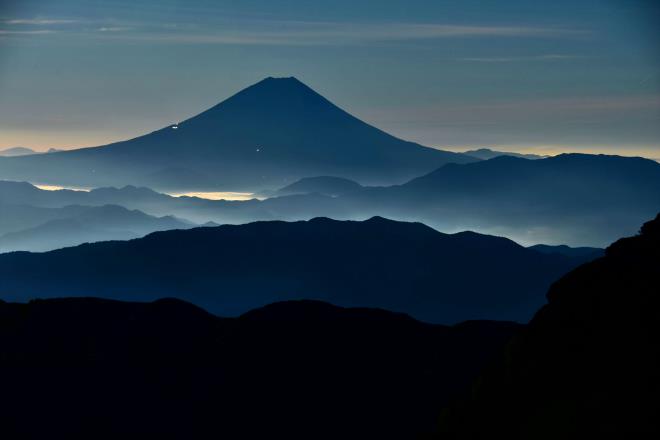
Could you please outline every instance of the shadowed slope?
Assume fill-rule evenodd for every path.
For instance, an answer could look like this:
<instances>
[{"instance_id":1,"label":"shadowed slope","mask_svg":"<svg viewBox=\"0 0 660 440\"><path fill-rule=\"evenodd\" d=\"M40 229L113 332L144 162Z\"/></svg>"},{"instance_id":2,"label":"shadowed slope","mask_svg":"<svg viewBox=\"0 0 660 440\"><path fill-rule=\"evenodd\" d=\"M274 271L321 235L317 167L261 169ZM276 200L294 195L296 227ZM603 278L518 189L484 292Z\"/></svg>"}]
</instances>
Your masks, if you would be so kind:
<instances>
[{"instance_id":1,"label":"shadowed slope","mask_svg":"<svg viewBox=\"0 0 660 440\"><path fill-rule=\"evenodd\" d=\"M0 432L9 438L127 438L139 433L147 438L307 438L405 438L432 430L440 405L462 390L519 327L513 323L471 322L452 327L427 325L403 315L372 309L345 309L313 301L278 303L246 314L236 319L218 318L184 302L169 299L148 303L125 303L88 298L33 301L28 304L0 303L0 374L7 378L0 396Z\"/></svg>"},{"instance_id":2,"label":"shadowed slope","mask_svg":"<svg viewBox=\"0 0 660 440\"><path fill-rule=\"evenodd\" d=\"M587 247L571 247L564 245L551 246L551 245L538 244L529 247L529 248L545 254L557 254L564 255L569 257L595 258L601 257L605 254L605 250L601 248Z\"/></svg>"},{"instance_id":3,"label":"shadowed slope","mask_svg":"<svg viewBox=\"0 0 660 440\"><path fill-rule=\"evenodd\" d=\"M24 205L7 205L0 203L1 216L0 221L0 253L19 250L40 252L90 242L136 238L155 231L196 227L193 223L170 216L162 217L154 217L137 210L129 210L117 205L89 206L71 205L60 208L41 208Z\"/></svg>"},{"instance_id":4,"label":"shadowed slope","mask_svg":"<svg viewBox=\"0 0 660 440\"><path fill-rule=\"evenodd\" d=\"M553 285L548 294L548 304L538 312L526 330L509 348L503 361L479 381L473 398L447 412L443 425L445 433L441 438L564 438L649 438L660 433L660 406L657 399L660 388L660 297L660 216L642 226L640 235L619 240L607 248L605 257L584 265L569 273Z\"/></svg>"}]
</instances>

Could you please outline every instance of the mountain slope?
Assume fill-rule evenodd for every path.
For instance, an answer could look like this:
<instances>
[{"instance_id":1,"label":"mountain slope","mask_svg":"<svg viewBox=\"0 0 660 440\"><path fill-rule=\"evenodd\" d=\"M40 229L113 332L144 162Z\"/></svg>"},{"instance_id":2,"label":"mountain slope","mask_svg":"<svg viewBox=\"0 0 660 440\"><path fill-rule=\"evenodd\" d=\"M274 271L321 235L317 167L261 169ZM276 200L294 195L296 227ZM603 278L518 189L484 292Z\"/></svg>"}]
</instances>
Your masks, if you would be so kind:
<instances>
[{"instance_id":1,"label":"mountain slope","mask_svg":"<svg viewBox=\"0 0 660 440\"><path fill-rule=\"evenodd\" d=\"M539 159L543 158L548 156L544 156L533 154L524 154L512 152L508 152L498 151L486 148L481 148L481 149L465 151L464 154L484 160L488 160L497 157L507 155L505 156L510 156L523 158L532 160Z\"/></svg>"},{"instance_id":2,"label":"mountain slope","mask_svg":"<svg viewBox=\"0 0 660 440\"><path fill-rule=\"evenodd\" d=\"M330 176L319 176L315 177L310 177L301 179L276 191L273 195L280 196L298 194L302 194L317 193L330 196L338 196L350 192L359 190L363 188L360 184L354 181L347 179Z\"/></svg>"},{"instance_id":3,"label":"mountain slope","mask_svg":"<svg viewBox=\"0 0 660 440\"><path fill-rule=\"evenodd\" d=\"M276 197L264 200L253 199L245 201L212 200L186 196L176 197L156 192L146 187L125 186L120 188L106 187L85 191L60 190L52 191L42 190L26 182L0 181L0 204L13 205L15 210L17 205L29 205L35 208L59 208L74 204L90 206L101 206L110 204L123 206L129 209L139 210L154 216L162 216L173 215L199 223L211 221L218 223L244 223L260 220L306 220L320 216L329 216L341 218L350 218L350 214L336 198L316 193Z\"/></svg>"},{"instance_id":4,"label":"mountain slope","mask_svg":"<svg viewBox=\"0 0 660 440\"><path fill-rule=\"evenodd\" d=\"M512 323L470 322L451 327L424 324L404 315L373 309L345 309L312 300L274 304L233 319L215 317L187 303L170 299L147 303L126 303L88 298L32 301L28 304L0 303L0 374L13 380L6 381L0 394L0 431L8 438L131 438L138 432L146 438L188 439L193 438L348 438L407 438L433 430L439 409L453 394L464 391L477 373L520 327Z\"/></svg>"},{"instance_id":5,"label":"mountain slope","mask_svg":"<svg viewBox=\"0 0 660 440\"><path fill-rule=\"evenodd\" d=\"M570 257L587 258L598 258L604 255L605 253L604 249L600 248L586 247L571 247L564 245L551 246L551 245L538 244L528 247L542 253L551 254L555 253Z\"/></svg>"},{"instance_id":6,"label":"mountain slope","mask_svg":"<svg viewBox=\"0 0 660 440\"><path fill-rule=\"evenodd\" d=\"M249 189L277 188L306 176L330 175L377 183L398 183L432 170L448 162L468 162L476 160L465 155L441 151L398 139L359 120L334 105L295 78L268 78L247 88L212 108L190 119L137 138L100 147L19 158L3 158L0 162L0 177L13 180L36 180L44 182L83 186L123 185L129 183L176 190L215 188L244 190Z\"/></svg>"},{"instance_id":7,"label":"mountain slope","mask_svg":"<svg viewBox=\"0 0 660 440\"><path fill-rule=\"evenodd\" d=\"M544 293L552 281L575 266L578 260L558 255L545 255L522 247L506 239L467 232L450 235L440 233L421 224L396 222L380 218L357 222L318 218L305 222L260 222L236 226L209 227L155 233L133 241L96 243L39 254L19 253L0 255L0 293L5 299L23 300L33 297L84 296L90 293L114 299L144 300L170 296L188 300L219 314L234 315L273 301L304 298L326 300L340 305L378 307L404 312L426 321L449 323L469 319L500 319L525 321L542 302Z\"/></svg>"},{"instance_id":8,"label":"mountain slope","mask_svg":"<svg viewBox=\"0 0 660 440\"><path fill-rule=\"evenodd\" d=\"M507 156L465 165L450 164L424 176L412 180L404 185L381 188L369 188L360 192L347 194L344 203L352 203L351 212L378 213L387 217L420 221L443 231L467 229L509 237L521 243L569 244L573 246L605 246L622 236L634 233L640 224L660 210L660 163L646 159L599 155L565 154L544 159L529 160Z\"/></svg>"},{"instance_id":9,"label":"mountain slope","mask_svg":"<svg viewBox=\"0 0 660 440\"><path fill-rule=\"evenodd\" d=\"M164 217L154 217L135 210L131 210L115 205L106 205L95 207L72 205L61 208L43 208L24 205L9 205L0 203L1 216L0 221L0 252L7 252L19 250L30 251L43 251L90 242L136 238L155 231L172 229L189 228L195 224L170 216Z\"/></svg>"},{"instance_id":10,"label":"mountain slope","mask_svg":"<svg viewBox=\"0 0 660 440\"><path fill-rule=\"evenodd\" d=\"M642 227L640 235L619 240L607 248L605 257L579 267L555 283L548 293L548 303L535 316L527 328L508 349L501 362L480 380L471 398L446 413L443 425L444 434L440 438L582 438L654 438L660 433L660 408L657 397L660 390L660 279L657 272L660 267L660 215Z\"/></svg>"}]
</instances>

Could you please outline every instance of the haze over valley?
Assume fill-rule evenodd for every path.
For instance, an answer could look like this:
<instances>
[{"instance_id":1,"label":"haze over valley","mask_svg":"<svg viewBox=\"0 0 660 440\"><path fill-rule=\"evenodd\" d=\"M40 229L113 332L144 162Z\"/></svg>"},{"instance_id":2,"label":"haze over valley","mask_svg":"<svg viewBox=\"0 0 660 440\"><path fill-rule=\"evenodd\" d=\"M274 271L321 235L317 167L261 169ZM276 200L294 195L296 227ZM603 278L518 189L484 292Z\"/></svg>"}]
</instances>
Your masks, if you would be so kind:
<instances>
[{"instance_id":1,"label":"haze over valley","mask_svg":"<svg viewBox=\"0 0 660 440\"><path fill-rule=\"evenodd\" d=\"M495 438L524 439L657 438L660 433L660 331L660 109L659 6L648 1L442 0L337 0L331 3L303 1L151 0L26 0L0 2L0 373L5 381L0 396L0 439L229 438L447 440Z\"/></svg>"}]
</instances>

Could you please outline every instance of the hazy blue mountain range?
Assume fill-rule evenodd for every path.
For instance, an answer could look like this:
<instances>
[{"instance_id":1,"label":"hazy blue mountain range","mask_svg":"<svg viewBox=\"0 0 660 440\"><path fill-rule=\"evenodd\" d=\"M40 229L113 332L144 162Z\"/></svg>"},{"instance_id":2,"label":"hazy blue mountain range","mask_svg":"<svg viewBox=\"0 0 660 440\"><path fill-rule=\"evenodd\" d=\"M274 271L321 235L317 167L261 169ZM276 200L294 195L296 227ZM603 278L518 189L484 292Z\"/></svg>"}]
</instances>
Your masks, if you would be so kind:
<instances>
[{"instance_id":1,"label":"hazy blue mountain range","mask_svg":"<svg viewBox=\"0 0 660 440\"><path fill-rule=\"evenodd\" d=\"M471 230L510 237L520 243L568 244L574 246L605 246L621 236L633 234L642 222L660 210L660 164L647 159L600 155L563 154L545 159L533 160L505 156L466 165L451 164L399 186L369 188L348 194L341 198L350 212L378 213L389 218L420 221L441 231Z\"/></svg>"},{"instance_id":2,"label":"hazy blue mountain range","mask_svg":"<svg viewBox=\"0 0 660 440\"><path fill-rule=\"evenodd\" d=\"M535 316L527 328L508 345L499 362L492 366L475 384L468 394L444 413L440 439L493 438L652 438L660 434L660 406L657 397L660 386L660 262L660 214L655 219L644 224L639 235L619 240L607 248L605 257L579 267L554 283L547 295L548 303Z\"/></svg>"},{"instance_id":3,"label":"hazy blue mountain range","mask_svg":"<svg viewBox=\"0 0 660 440\"><path fill-rule=\"evenodd\" d=\"M512 152L506 152L494 150L487 148L481 148L479 149L466 151L462 153L479 159L486 160L505 155L508 156L518 157L532 160L545 158L547 156L532 154L527 154Z\"/></svg>"},{"instance_id":4,"label":"hazy blue mountain range","mask_svg":"<svg viewBox=\"0 0 660 440\"><path fill-rule=\"evenodd\" d=\"M564 244L576 247L604 247L622 235L634 233L640 223L660 210L660 164L647 159L599 155L567 154L534 160L504 156L469 164L450 164L401 185L358 188L350 184L355 189L335 196L313 193L245 201L215 201L189 197L173 197L144 188L129 186L118 188L99 188L88 193L69 191L41 191L26 183L0 182L0 202L47 206L116 204L157 216L174 215L196 222L243 223L259 220L306 220L321 216L342 219L362 220L374 216L382 216L393 219L419 221L443 232L469 230L506 237L526 245L541 243L556 245ZM304 189L336 193L328 178L298 181Z\"/></svg>"},{"instance_id":5,"label":"hazy blue mountain range","mask_svg":"<svg viewBox=\"0 0 660 440\"><path fill-rule=\"evenodd\" d=\"M125 186L120 188L108 187L95 189L88 192L67 190L46 191L24 182L16 182L0 181L0 203L11 204L27 204L38 207L61 207L72 204L91 206L99 206L109 204L121 205L130 209L136 209L157 216L175 215L199 223L211 221L217 223L243 223L259 220L290 220L309 219L320 216L328 216L342 218L350 218L350 214L336 198L316 193L269 198L265 200L232 201L203 199L196 197L176 197L156 192L146 187Z\"/></svg>"},{"instance_id":6,"label":"hazy blue mountain range","mask_svg":"<svg viewBox=\"0 0 660 440\"><path fill-rule=\"evenodd\" d=\"M0 417L3 433L10 438L132 438L136 431L149 438L186 439L207 437L241 439L268 438L313 439L408 438L434 431L440 409L454 395L468 390L470 383L521 326L502 322L466 322L453 327L425 324L403 315L376 309L346 309L314 301L301 301L273 304L233 319L216 317L188 303L166 298L152 303L127 303L89 298L68 298L17 304L0 301L0 374L8 378L0 395Z\"/></svg>"},{"instance_id":7,"label":"hazy blue mountain range","mask_svg":"<svg viewBox=\"0 0 660 440\"><path fill-rule=\"evenodd\" d=\"M543 295L552 281L585 260L555 254L548 255L524 248L507 239L467 232L450 235L438 232L422 224L397 222L376 217L364 222L345 222L319 218L306 222L258 222L245 225L212 227L154 233L137 240L88 244L39 254L15 253L0 255L0 289L5 299L24 300L35 297L86 296L91 292L102 297L129 300L148 300L168 296L188 300L218 314L236 315L273 301L303 298L325 300L339 305L378 307L407 313L430 322L451 323L469 319L500 319L526 321L543 302Z\"/></svg>"},{"instance_id":8,"label":"hazy blue mountain range","mask_svg":"<svg viewBox=\"0 0 660 440\"><path fill-rule=\"evenodd\" d=\"M72 186L110 186L136 184L171 190L219 189L224 190L275 189L307 176L329 175L354 179L360 182L386 184L401 183L451 162L463 163L478 160L467 155L442 151L398 139L361 121L340 109L295 78L267 78L194 117L137 138L104 146L0 160L0 179L37 181Z\"/></svg>"},{"instance_id":9,"label":"hazy blue mountain range","mask_svg":"<svg viewBox=\"0 0 660 440\"><path fill-rule=\"evenodd\" d=\"M75 205L71 205L60 208L45 208L26 205L8 205L0 202L0 252L7 252L19 250L30 251L45 251L90 242L136 238L155 231L172 229L189 228L197 225L171 216L155 217L136 210L129 210L120 206L108 205L94 207Z\"/></svg>"}]
</instances>

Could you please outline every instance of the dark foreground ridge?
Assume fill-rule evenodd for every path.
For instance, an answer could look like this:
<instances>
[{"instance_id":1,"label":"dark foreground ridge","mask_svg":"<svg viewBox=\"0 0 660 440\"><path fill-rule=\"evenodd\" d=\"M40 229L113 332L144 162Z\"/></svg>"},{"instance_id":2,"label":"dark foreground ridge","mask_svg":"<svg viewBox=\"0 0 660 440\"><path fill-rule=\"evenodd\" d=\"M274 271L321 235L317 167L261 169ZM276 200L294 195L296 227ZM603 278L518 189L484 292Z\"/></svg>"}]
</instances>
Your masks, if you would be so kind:
<instances>
[{"instance_id":1,"label":"dark foreground ridge","mask_svg":"<svg viewBox=\"0 0 660 440\"><path fill-rule=\"evenodd\" d=\"M40 254L12 253L0 255L0 295L7 300L25 301L35 298L95 295L120 300L147 301L165 297L175 297L189 301L215 313L234 316L272 302L301 298L322 300L344 306L367 306L408 313L424 321L449 324L470 319L486 319L527 321L544 302L544 295L552 282L583 261L557 254L547 255L522 247L507 239L473 233L443 234L419 223L405 223L375 217L366 221L339 221L323 218L288 223L277 221L160 232L127 242L100 242Z\"/></svg>"},{"instance_id":2,"label":"dark foreground ridge","mask_svg":"<svg viewBox=\"0 0 660 440\"><path fill-rule=\"evenodd\" d=\"M559 438L650 438L660 433L660 405L658 401L660 385L660 215L643 226L638 236L622 239L607 248L605 257L579 267L554 284L548 294L549 303L539 311L528 327L507 350L505 360L481 379L472 398L446 411L441 438L505 438L514 439Z\"/></svg>"},{"instance_id":3,"label":"dark foreground ridge","mask_svg":"<svg viewBox=\"0 0 660 440\"><path fill-rule=\"evenodd\" d=\"M27 304L0 302L0 374L5 378L0 396L0 434L5 438L130 438L140 434L146 438L220 438L243 439L266 438L406 438L433 430L440 408L456 394L465 391L478 372L521 326L502 322L467 322L453 327L424 324L405 315L371 309L346 309L315 301L297 301L274 304L235 318L219 318L180 300L164 299L149 303L134 303L88 298L34 300Z\"/></svg>"}]
</instances>

